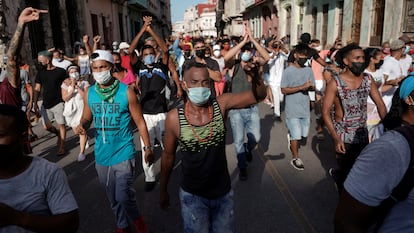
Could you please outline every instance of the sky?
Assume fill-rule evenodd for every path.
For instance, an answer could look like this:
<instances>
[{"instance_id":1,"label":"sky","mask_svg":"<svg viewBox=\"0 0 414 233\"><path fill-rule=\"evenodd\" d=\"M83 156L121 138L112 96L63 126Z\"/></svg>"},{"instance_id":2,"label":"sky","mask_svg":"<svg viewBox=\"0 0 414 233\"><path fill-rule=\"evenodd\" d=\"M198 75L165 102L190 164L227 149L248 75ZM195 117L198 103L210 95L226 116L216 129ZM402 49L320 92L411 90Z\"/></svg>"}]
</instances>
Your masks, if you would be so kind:
<instances>
[{"instance_id":1,"label":"sky","mask_svg":"<svg viewBox=\"0 0 414 233\"><path fill-rule=\"evenodd\" d=\"M177 21L180 21L184 19L184 14L185 10L189 8L190 6L194 6L198 4L199 3L204 3L207 1L205 0L172 0L170 1L171 5L171 22L173 23Z\"/></svg>"}]
</instances>

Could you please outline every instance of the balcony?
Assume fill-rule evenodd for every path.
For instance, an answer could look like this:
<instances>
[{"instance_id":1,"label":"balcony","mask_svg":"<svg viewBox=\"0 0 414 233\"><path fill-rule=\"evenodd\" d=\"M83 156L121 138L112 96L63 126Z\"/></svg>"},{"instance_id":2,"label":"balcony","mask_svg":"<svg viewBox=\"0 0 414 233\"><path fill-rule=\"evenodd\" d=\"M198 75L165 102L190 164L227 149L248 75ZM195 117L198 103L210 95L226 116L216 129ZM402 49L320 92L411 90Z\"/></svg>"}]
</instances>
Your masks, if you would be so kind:
<instances>
[{"instance_id":1,"label":"balcony","mask_svg":"<svg viewBox=\"0 0 414 233\"><path fill-rule=\"evenodd\" d=\"M148 0L128 0L128 4L137 6L143 8L147 9L148 7Z\"/></svg>"}]
</instances>

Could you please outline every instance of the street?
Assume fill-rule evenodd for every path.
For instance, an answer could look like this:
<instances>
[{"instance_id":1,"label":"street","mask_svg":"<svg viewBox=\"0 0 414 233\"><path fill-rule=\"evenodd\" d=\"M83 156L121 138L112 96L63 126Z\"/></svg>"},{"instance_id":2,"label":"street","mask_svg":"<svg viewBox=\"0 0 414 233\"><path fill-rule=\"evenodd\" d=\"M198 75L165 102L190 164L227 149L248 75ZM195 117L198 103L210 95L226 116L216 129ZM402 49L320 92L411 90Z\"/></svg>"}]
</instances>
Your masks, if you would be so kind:
<instances>
[{"instance_id":1,"label":"street","mask_svg":"<svg viewBox=\"0 0 414 233\"><path fill-rule=\"evenodd\" d=\"M253 153L253 160L248 166L248 181L239 181L238 176L237 162L232 141L230 125L227 123L227 146L226 146L228 165L234 191L235 233L294 233L298 232L313 233L326 233L333 232L333 218L338 197L334 184L328 173L328 169L336 165L332 143L325 130L326 139L322 142L316 139L314 114L312 113L311 126L307 144L298 150L305 167L305 171L299 171L293 168L290 164L291 155L288 149L286 136L287 132L283 117L283 122L274 122L272 115L272 111L267 105L260 103L262 137L257 148ZM97 233L114 232L116 227L114 218L103 188L98 181L94 163L92 129L89 133L91 147L86 151L88 155L85 161L81 162L76 161L79 151L78 137L68 128L66 144L67 155L58 158L56 144L57 138L43 129L39 122L33 129L40 139L32 143L33 147L33 156L39 156L55 162L65 170L72 190L79 205L80 225L78 232ZM135 143L137 150L136 164L137 176L134 184L139 208L152 233L175 233L182 232L182 224L178 194L180 175L180 155L176 156L176 163L170 179L169 188L171 207L165 211L159 207L159 183L152 192L144 192L144 176L142 172L139 137L136 132ZM154 152L157 156L156 166L159 171L160 163L161 147L157 147Z\"/></svg>"}]
</instances>

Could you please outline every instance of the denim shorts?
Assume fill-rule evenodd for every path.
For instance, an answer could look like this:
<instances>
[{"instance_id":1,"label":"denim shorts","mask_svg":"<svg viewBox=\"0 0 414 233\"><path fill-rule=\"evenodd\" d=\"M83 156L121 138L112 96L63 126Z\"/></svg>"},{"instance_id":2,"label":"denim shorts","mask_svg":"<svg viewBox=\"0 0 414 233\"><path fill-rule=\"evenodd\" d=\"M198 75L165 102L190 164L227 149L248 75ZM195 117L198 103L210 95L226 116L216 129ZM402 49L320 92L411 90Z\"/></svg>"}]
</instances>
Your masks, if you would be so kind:
<instances>
[{"instance_id":1,"label":"denim shorts","mask_svg":"<svg viewBox=\"0 0 414 233\"><path fill-rule=\"evenodd\" d=\"M233 227L234 213L233 208L233 189L223 196L213 199L208 199L187 192L180 188L180 197L181 207L184 229L184 233L233 233Z\"/></svg>"},{"instance_id":2,"label":"denim shorts","mask_svg":"<svg viewBox=\"0 0 414 233\"><path fill-rule=\"evenodd\" d=\"M292 140L300 140L304 137L307 137L309 132L310 120L310 118L287 118L286 120L286 124L289 131L291 141Z\"/></svg>"}]
</instances>

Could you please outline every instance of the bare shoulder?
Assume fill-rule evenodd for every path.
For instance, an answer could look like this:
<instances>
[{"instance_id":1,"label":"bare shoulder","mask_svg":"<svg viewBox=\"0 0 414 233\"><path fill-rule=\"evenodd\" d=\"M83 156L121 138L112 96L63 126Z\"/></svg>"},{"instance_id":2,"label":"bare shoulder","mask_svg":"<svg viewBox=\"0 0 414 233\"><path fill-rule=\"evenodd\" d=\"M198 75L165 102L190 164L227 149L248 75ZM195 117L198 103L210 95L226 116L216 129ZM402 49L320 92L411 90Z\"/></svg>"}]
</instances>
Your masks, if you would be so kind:
<instances>
[{"instance_id":1,"label":"bare shoulder","mask_svg":"<svg viewBox=\"0 0 414 233\"><path fill-rule=\"evenodd\" d=\"M170 110L167 114L165 125L165 127L166 131L170 131L171 134L171 132L178 137L179 127L179 121L178 112L177 108L173 108L175 109Z\"/></svg>"}]
</instances>

